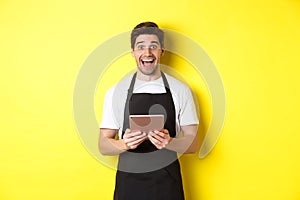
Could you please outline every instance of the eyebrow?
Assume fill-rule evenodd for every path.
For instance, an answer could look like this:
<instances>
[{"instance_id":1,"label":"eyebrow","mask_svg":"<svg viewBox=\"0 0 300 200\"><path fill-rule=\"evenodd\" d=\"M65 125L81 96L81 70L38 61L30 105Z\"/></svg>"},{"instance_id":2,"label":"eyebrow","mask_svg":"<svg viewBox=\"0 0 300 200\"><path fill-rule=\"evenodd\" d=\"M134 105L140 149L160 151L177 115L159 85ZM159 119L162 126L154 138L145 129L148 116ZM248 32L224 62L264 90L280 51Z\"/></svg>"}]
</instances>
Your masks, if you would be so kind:
<instances>
[{"instance_id":1,"label":"eyebrow","mask_svg":"<svg viewBox=\"0 0 300 200\"><path fill-rule=\"evenodd\" d=\"M137 46L139 44L145 43L145 41L139 41L141 42L137 42L135 46ZM151 44L155 44L159 45L159 42L155 41L151 41Z\"/></svg>"}]
</instances>

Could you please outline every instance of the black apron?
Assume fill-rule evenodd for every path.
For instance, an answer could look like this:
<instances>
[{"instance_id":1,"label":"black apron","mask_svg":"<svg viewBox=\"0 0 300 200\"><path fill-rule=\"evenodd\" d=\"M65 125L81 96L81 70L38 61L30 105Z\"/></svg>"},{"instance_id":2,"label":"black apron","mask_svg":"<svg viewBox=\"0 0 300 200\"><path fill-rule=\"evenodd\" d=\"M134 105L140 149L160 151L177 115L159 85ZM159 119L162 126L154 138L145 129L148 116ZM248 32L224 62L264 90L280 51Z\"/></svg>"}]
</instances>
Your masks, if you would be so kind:
<instances>
[{"instance_id":1,"label":"black apron","mask_svg":"<svg viewBox=\"0 0 300 200\"><path fill-rule=\"evenodd\" d=\"M133 150L129 150L120 154L119 158L118 169L116 176L116 182L114 196L114 200L183 200L184 196L179 163L176 152L165 149L158 150L149 140L146 140ZM133 90L136 77L136 72L131 81L125 105L124 116L123 131L122 136L127 128L129 128L129 114L139 115L156 114L164 114L165 120L164 128L168 130L171 137L176 137L176 119L175 108L171 92L165 75L162 72L162 76L166 93L157 94L143 93L139 93L133 94Z\"/></svg>"}]
</instances>

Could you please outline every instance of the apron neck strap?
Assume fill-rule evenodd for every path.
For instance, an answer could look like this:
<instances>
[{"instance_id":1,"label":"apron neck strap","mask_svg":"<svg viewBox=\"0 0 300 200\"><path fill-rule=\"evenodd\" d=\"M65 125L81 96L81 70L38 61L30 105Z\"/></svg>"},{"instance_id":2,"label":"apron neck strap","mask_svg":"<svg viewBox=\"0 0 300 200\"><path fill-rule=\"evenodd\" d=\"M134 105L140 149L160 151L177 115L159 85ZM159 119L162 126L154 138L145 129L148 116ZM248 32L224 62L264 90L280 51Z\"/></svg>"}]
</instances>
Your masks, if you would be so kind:
<instances>
[{"instance_id":1,"label":"apron neck strap","mask_svg":"<svg viewBox=\"0 0 300 200\"><path fill-rule=\"evenodd\" d=\"M161 71L162 80L163 78L164 85L166 89L167 90L171 89L170 88L167 80L164 73L162 72Z\"/></svg>"},{"instance_id":2,"label":"apron neck strap","mask_svg":"<svg viewBox=\"0 0 300 200\"><path fill-rule=\"evenodd\" d=\"M132 78L129 89L128 90L128 94L132 94L133 92L135 82L137 74L137 72L135 72Z\"/></svg>"},{"instance_id":3,"label":"apron neck strap","mask_svg":"<svg viewBox=\"0 0 300 200\"><path fill-rule=\"evenodd\" d=\"M134 86L136 79L137 73L135 72L132 78L129 89L128 90L128 94L131 93L132 95L134 87ZM169 86L169 85L164 73L162 71L161 73L161 77L162 77L165 88L170 89Z\"/></svg>"}]
</instances>

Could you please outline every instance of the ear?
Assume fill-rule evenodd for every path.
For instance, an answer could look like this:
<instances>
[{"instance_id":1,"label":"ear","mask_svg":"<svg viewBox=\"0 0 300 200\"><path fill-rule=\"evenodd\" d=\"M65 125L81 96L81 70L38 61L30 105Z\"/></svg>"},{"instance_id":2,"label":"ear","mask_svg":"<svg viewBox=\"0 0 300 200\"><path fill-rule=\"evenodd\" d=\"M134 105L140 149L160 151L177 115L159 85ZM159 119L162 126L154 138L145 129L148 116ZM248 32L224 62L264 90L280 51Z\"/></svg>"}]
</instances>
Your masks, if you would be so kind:
<instances>
[{"instance_id":1,"label":"ear","mask_svg":"<svg viewBox=\"0 0 300 200\"><path fill-rule=\"evenodd\" d=\"M134 57L134 52L132 48L131 53L132 57Z\"/></svg>"},{"instance_id":2,"label":"ear","mask_svg":"<svg viewBox=\"0 0 300 200\"><path fill-rule=\"evenodd\" d=\"M161 50L161 56L163 56L165 52L165 49L163 47Z\"/></svg>"}]
</instances>

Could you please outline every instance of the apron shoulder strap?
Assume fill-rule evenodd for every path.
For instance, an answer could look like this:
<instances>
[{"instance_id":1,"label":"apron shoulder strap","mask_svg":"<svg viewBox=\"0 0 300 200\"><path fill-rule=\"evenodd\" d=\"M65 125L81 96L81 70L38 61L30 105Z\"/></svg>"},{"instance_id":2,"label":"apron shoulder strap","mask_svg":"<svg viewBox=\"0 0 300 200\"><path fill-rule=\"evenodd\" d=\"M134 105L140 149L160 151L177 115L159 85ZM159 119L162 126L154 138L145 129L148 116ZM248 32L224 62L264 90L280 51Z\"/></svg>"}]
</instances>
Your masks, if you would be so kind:
<instances>
[{"instance_id":1,"label":"apron shoulder strap","mask_svg":"<svg viewBox=\"0 0 300 200\"><path fill-rule=\"evenodd\" d=\"M134 74L131 81L130 86L128 90L128 94L132 93L131 94L134 92L133 91L135 82L137 74L138 73L134 73Z\"/></svg>"},{"instance_id":2,"label":"apron shoulder strap","mask_svg":"<svg viewBox=\"0 0 300 200\"><path fill-rule=\"evenodd\" d=\"M161 71L162 80L163 78L164 85L167 91L168 89L170 92L170 88L168 82L164 73L162 72Z\"/></svg>"},{"instance_id":3,"label":"apron shoulder strap","mask_svg":"<svg viewBox=\"0 0 300 200\"><path fill-rule=\"evenodd\" d=\"M136 78L137 73L135 73L132 78L128 91L126 102L125 101L124 115L122 131L125 132L125 129L124 128L129 126L129 118L128 120L129 112L129 101L132 95L133 91Z\"/></svg>"}]
</instances>

